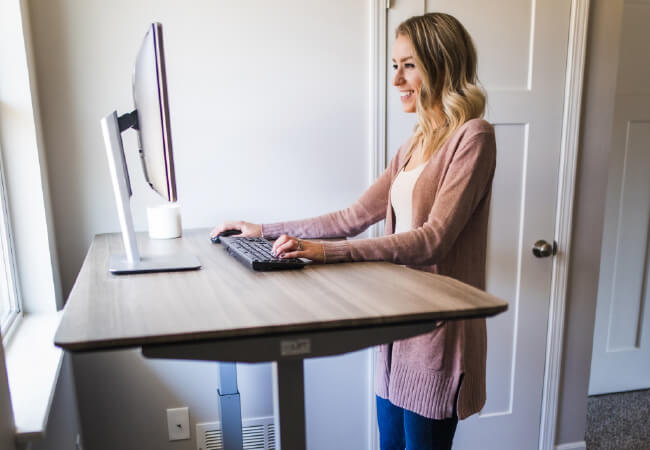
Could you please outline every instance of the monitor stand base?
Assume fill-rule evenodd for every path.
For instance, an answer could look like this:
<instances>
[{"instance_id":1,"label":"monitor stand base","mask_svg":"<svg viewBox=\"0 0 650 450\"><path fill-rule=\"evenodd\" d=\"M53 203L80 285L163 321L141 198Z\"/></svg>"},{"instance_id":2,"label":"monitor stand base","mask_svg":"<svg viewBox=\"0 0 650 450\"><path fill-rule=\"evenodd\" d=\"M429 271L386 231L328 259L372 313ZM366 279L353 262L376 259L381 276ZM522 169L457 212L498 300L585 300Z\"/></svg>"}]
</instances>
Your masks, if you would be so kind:
<instances>
[{"instance_id":1,"label":"monitor stand base","mask_svg":"<svg viewBox=\"0 0 650 450\"><path fill-rule=\"evenodd\" d=\"M137 261L129 261L124 254L112 254L109 263L109 271L114 274L127 274L192 270L199 269L201 265L197 257L193 255L185 253L174 253L176 254L150 256L144 255Z\"/></svg>"}]
</instances>

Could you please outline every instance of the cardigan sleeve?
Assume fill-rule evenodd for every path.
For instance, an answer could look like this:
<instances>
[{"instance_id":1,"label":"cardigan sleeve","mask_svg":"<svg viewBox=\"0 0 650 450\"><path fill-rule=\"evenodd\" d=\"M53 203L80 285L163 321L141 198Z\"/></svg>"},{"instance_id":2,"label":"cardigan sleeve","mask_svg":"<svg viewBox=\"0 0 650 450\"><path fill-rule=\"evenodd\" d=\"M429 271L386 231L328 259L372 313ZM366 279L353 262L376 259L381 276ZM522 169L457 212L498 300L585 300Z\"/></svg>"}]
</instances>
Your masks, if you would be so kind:
<instances>
[{"instance_id":1,"label":"cardigan sleeve","mask_svg":"<svg viewBox=\"0 0 650 450\"><path fill-rule=\"evenodd\" d=\"M461 142L455 153L436 196L426 222L421 226L407 232L388 235L376 238L324 243L325 262L361 261L380 260L409 265L431 265L437 263L443 259L473 214L477 206L490 191L496 163L496 146L493 132L483 132L472 136L465 142Z\"/></svg>"},{"instance_id":2,"label":"cardigan sleeve","mask_svg":"<svg viewBox=\"0 0 650 450\"><path fill-rule=\"evenodd\" d=\"M321 238L350 237L358 235L370 226L385 217L391 182L392 173L397 170L400 152L405 148L405 144L400 149L384 172L362 195L353 205L345 209L316 217L300 220L267 224L262 224L262 236L271 239L276 238L283 233L303 238Z\"/></svg>"}]
</instances>

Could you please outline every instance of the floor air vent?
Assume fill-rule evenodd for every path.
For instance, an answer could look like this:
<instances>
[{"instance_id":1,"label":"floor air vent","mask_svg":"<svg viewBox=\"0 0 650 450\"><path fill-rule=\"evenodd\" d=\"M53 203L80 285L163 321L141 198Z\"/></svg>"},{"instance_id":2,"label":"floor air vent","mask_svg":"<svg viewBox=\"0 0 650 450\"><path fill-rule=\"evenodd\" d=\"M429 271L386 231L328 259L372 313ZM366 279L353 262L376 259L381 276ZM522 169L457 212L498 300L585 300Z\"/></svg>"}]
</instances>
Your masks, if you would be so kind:
<instances>
[{"instance_id":1,"label":"floor air vent","mask_svg":"<svg viewBox=\"0 0 650 450\"><path fill-rule=\"evenodd\" d=\"M275 430L272 416L267 417L257 418L243 420L242 428L243 436L243 450L275 450ZM197 446L198 450L224 450L221 427L220 422L213 422L209 423L200 423L196 425L196 434L198 439Z\"/></svg>"}]
</instances>

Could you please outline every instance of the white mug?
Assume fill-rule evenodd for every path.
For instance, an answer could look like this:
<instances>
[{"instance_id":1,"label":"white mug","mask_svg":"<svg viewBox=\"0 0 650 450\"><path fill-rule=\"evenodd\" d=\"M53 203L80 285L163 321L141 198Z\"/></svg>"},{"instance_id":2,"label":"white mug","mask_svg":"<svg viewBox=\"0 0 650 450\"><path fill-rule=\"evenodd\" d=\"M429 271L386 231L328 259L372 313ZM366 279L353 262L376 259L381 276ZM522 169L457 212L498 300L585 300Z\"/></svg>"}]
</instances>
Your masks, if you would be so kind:
<instances>
[{"instance_id":1,"label":"white mug","mask_svg":"<svg viewBox=\"0 0 650 450\"><path fill-rule=\"evenodd\" d=\"M181 237L182 233L180 206L176 203L169 203L147 208L147 213L149 236L152 239L168 239Z\"/></svg>"}]
</instances>

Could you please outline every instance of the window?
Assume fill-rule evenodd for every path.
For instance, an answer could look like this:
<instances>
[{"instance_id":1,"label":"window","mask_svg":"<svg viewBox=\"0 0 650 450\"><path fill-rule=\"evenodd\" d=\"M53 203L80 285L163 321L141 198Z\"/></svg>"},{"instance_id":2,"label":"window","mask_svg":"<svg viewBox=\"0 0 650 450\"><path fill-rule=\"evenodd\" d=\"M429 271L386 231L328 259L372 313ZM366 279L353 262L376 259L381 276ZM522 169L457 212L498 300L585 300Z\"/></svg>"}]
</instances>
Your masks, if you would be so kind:
<instances>
[{"instance_id":1,"label":"window","mask_svg":"<svg viewBox=\"0 0 650 450\"><path fill-rule=\"evenodd\" d=\"M20 313L20 297L16 279L15 262L11 229L8 212L8 206L4 178L4 170L1 157L2 153L0 148L0 331L5 335L9 327Z\"/></svg>"}]
</instances>

